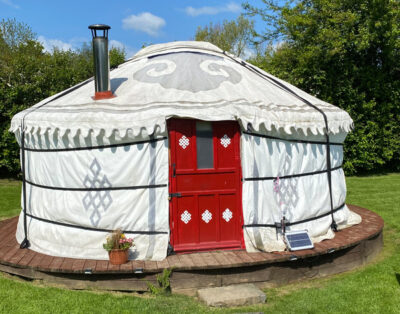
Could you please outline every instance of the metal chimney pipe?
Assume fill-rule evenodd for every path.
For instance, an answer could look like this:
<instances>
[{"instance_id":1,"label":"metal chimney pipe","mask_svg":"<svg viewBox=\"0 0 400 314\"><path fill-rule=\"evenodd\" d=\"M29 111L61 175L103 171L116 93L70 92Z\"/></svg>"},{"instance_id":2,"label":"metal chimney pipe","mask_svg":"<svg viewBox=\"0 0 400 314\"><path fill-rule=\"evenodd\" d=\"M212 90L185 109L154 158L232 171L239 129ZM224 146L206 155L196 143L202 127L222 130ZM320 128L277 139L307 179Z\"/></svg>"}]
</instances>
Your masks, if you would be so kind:
<instances>
[{"instance_id":1,"label":"metal chimney pipe","mask_svg":"<svg viewBox=\"0 0 400 314\"><path fill-rule=\"evenodd\" d=\"M110 82L110 73L108 47L108 31L111 27L107 25L101 24L94 24L87 27L91 30L92 36L92 42L94 62L95 80L95 94L93 98L95 100L111 98L116 97L111 93ZM99 34L97 33L99 30Z\"/></svg>"}]
</instances>

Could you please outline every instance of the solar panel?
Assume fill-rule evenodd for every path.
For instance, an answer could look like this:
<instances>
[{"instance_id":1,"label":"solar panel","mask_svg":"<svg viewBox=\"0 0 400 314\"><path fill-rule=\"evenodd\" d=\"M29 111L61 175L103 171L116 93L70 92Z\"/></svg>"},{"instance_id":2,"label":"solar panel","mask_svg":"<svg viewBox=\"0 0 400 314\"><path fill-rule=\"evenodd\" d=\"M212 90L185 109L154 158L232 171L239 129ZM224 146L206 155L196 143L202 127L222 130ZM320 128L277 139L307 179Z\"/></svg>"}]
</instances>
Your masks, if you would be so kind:
<instances>
[{"instance_id":1,"label":"solar panel","mask_svg":"<svg viewBox=\"0 0 400 314\"><path fill-rule=\"evenodd\" d=\"M284 236L285 237L285 241L290 251L294 251L314 248L314 246L306 230L302 230L300 231L294 231L286 232Z\"/></svg>"}]
</instances>

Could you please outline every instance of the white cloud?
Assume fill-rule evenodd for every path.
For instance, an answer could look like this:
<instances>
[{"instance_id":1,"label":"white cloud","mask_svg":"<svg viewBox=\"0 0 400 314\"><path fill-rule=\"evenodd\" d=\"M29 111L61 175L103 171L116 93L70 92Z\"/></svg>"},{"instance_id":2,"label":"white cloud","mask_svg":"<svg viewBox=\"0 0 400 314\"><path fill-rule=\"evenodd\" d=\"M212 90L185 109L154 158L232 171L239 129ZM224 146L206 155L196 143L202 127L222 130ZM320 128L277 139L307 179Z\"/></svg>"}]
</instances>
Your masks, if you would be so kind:
<instances>
[{"instance_id":1,"label":"white cloud","mask_svg":"<svg viewBox=\"0 0 400 314\"><path fill-rule=\"evenodd\" d=\"M164 19L160 17L154 15L148 12L144 12L137 15L131 15L126 18L122 21L124 29L133 29L138 31L142 31L152 36L158 35L159 30L167 24Z\"/></svg>"},{"instance_id":2,"label":"white cloud","mask_svg":"<svg viewBox=\"0 0 400 314\"><path fill-rule=\"evenodd\" d=\"M281 48L285 45L285 41L277 41L273 43L273 48L275 51Z\"/></svg>"},{"instance_id":3,"label":"white cloud","mask_svg":"<svg viewBox=\"0 0 400 314\"><path fill-rule=\"evenodd\" d=\"M69 38L68 43L71 44L74 49L80 48L85 43L89 43L91 42L91 38L89 37L74 37L70 39Z\"/></svg>"},{"instance_id":4,"label":"white cloud","mask_svg":"<svg viewBox=\"0 0 400 314\"><path fill-rule=\"evenodd\" d=\"M1 2L2 3L7 5L16 9L19 9L20 7L20 6L14 3L10 0L0 0Z\"/></svg>"},{"instance_id":5,"label":"white cloud","mask_svg":"<svg viewBox=\"0 0 400 314\"><path fill-rule=\"evenodd\" d=\"M49 39L43 36L39 36L38 38L39 42L43 45L44 49L44 51L51 52L52 52L54 48L57 48L61 50L66 51L70 49L73 49L73 45L71 43L63 42L62 40L56 39Z\"/></svg>"},{"instance_id":6,"label":"white cloud","mask_svg":"<svg viewBox=\"0 0 400 314\"><path fill-rule=\"evenodd\" d=\"M214 15L225 12L231 12L235 13L241 11L241 6L233 2L232 2L222 6L207 6L196 8L189 6L184 9L187 15L193 16L206 15Z\"/></svg>"},{"instance_id":7,"label":"white cloud","mask_svg":"<svg viewBox=\"0 0 400 314\"><path fill-rule=\"evenodd\" d=\"M249 47L245 47L242 54L241 59L246 60L248 60L250 58L255 57L257 53L256 52L255 50Z\"/></svg>"},{"instance_id":8,"label":"white cloud","mask_svg":"<svg viewBox=\"0 0 400 314\"><path fill-rule=\"evenodd\" d=\"M110 40L109 42L109 46L110 48L113 47L121 49L125 49L125 45L121 42L116 40Z\"/></svg>"},{"instance_id":9,"label":"white cloud","mask_svg":"<svg viewBox=\"0 0 400 314\"><path fill-rule=\"evenodd\" d=\"M43 45L44 49L43 50L47 52L53 52L54 48L56 48L61 50L66 51L70 49L75 51L81 48L83 43L87 43L89 44L92 42L88 38L82 37L76 37L72 38L66 42L58 39L49 39L41 35L38 38L39 42ZM109 40L109 48L113 47L120 48L125 50L127 59L132 57L136 52L137 54L138 49L129 46L119 41L115 40Z\"/></svg>"},{"instance_id":10,"label":"white cloud","mask_svg":"<svg viewBox=\"0 0 400 314\"><path fill-rule=\"evenodd\" d=\"M110 40L109 42L109 46L110 48L113 47L117 48L124 49L126 53L126 58L128 59L132 57L138 50L126 45L119 41L115 40Z\"/></svg>"}]
</instances>

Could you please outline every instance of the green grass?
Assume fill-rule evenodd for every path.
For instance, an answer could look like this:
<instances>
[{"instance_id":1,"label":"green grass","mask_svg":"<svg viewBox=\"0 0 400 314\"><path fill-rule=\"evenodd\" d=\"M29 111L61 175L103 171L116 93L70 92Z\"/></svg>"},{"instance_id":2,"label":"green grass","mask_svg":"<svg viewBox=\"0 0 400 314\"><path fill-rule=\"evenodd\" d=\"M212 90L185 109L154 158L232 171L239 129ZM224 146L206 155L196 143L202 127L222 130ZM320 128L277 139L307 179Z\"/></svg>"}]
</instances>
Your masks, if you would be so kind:
<instances>
[{"instance_id":1,"label":"green grass","mask_svg":"<svg viewBox=\"0 0 400 314\"><path fill-rule=\"evenodd\" d=\"M210 309L198 303L192 298L174 295L170 297L115 293L101 293L93 291L74 291L46 286L40 283L20 281L7 275L0 275L0 312L5 313L112 313L163 313L230 312L305 313L400 313L400 173L381 176L359 177L351 177L347 179L348 191L347 202L371 209L381 215L385 219L384 240L385 244L382 254L372 263L359 269L332 277L302 282L266 290L268 304L237 309ZM19 213L20 182L0 180L0 217L10 217Z\"/></svg>"},{"instance_id":2,"label":"green grass","mask_svg":"<svg viewBox=\"0 0 400 314\"><path fill-rule=\"evenodd\" d=\"M20 181L14 180L0 179L0 219L8 218L9 217L15 216L20 213L21 207L20 203L21 195L21 185Z\"/></svg>"}]
</instances>

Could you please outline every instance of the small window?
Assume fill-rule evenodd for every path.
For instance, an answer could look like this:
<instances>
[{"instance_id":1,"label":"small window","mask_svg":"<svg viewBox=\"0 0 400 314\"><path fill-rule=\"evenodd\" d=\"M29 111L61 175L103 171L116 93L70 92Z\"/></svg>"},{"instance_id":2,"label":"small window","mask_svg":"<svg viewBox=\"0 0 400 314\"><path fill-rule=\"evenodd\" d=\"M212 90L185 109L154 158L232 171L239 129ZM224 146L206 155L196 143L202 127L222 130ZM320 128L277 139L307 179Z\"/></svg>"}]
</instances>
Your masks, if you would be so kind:
<instances>
[{"instance_id":1,"label":"small window","mask_svg":"<svg viewBox=\"0 0 400 314\"><path fill-rule=\"evenodd\" d=\"M213 140L212 123L208 122L198 121L196 124L196 130L197 152L197 169L207 169L214 168L213 144Z\"/></svg>"}]
</instances>

